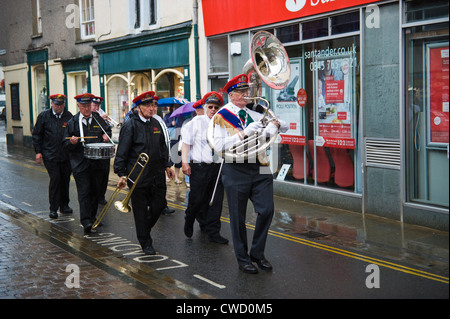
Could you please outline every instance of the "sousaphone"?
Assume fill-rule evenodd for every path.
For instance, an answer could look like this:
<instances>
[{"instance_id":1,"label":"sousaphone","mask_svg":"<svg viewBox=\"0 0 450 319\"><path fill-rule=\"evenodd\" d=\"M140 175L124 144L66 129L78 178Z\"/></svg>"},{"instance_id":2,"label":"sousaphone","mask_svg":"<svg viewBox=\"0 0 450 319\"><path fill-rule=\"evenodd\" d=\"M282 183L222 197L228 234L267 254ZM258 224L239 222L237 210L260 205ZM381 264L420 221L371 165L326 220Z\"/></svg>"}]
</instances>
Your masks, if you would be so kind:
<instances>
[{"instance_id":1,"label":"sousaphone","mask_svg":"<svg viewBox=\"0 0 450 319\"><path fill-rule=\"evenodd\" d=\"M288 85L290 77L290 65L289 58L281 42L272 34L265 31L261 31L256 33L252 38L250 52L251 57L244 66L242 72L248 76L250 87L249 108L264 114L261 120L264 128L273 120L276 120L276 116L270 108L269 102L260 96L262 87L261 80L271 88L277 90L283 89ZM210 146L213 150L227 161L241 161L257 157L259 161L267 164L266 153L267 149L272 145L277 137L276 133L268 139L256 133L241 141L229 149L222 151L214 148L214 116L209 125L207 135L207 139Z\"/></svg>"}]
</instances>

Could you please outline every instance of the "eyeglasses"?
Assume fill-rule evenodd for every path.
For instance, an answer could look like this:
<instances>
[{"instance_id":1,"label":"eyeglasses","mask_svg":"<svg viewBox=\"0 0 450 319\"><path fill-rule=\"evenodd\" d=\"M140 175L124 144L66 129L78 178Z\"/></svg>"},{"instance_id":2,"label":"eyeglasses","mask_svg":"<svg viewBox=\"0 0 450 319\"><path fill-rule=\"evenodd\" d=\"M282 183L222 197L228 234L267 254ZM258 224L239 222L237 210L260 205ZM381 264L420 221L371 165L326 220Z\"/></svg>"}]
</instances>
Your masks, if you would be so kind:
<instances>
[{"instance_id":1,"label":"eyeglasses","mask_svg":"<svg viewBox=\"0 0 450 319\"><path fill-rule=\"evenodd\" d=\"M220 106L216 105L208 105L208 109L213 109L213 108L217 110L220 109Z\"/></svg>"}]
</instances>

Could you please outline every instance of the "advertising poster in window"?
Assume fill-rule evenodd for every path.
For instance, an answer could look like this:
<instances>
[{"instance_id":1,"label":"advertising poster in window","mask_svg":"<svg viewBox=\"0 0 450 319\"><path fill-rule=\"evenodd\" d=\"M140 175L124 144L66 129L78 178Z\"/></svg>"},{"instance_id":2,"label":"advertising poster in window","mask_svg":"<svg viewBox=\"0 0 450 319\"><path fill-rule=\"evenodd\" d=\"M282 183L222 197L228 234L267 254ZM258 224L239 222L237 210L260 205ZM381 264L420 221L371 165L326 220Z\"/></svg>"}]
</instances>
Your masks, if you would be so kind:
<instances>
[{"instance_id":1,"label":"advertising poster in window","mask_svg":"<svg viewBox=\"0 0 450 319\"><path fill-rule=\"evenodd\" d=\"M352 123L353 116L352 112L353 108L352 103L353 69L354 58L349 57L341 58L317 59L314 63L317 76L316 93L316 101L318 125L319 146L353 149L355 148L355 140L352 133L354 123Z\"/></svg>"},{"instance_id":2,"label":"advertising poster in window","mask_svg":"<svg viewBox=\"0 0 450 319\"><path fill-rule=\"evenodd\" d=\"M278 118L285 121L289 125L289 130L283 134L280 134L281 139L280 143L283 144L306 145L306 139L303 133L303 110L297 102L297 93L302 84L300 74L302 74L299 61L291 61L291 76L289 84L283 90L275 91L275 98L274 111Z\"/></svg>"},{"instance_id":3,"label":"advertising poster in window","mask_svg":"<svg viewBox=\"0 0 450 319\"><path fill-rule=\"evenodd\" d=\"M428 47L428 87L429 91L428 96L428 117L429 123L428 142L437 145L449 143L449 48L447 42L446 46L441 45L433 45Z\"/></svg>"}]
</instances>

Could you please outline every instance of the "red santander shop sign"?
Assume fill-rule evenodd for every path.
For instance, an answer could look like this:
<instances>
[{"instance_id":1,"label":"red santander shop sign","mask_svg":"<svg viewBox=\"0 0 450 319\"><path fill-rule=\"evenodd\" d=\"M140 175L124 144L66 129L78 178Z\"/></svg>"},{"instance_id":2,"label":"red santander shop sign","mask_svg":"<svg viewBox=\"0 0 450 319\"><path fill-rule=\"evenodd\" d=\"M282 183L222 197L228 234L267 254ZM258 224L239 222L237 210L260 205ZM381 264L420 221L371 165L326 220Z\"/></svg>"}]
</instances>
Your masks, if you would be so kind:
<instances>
[{"instance_id":1,"label":"red santander shop sign","mask_svg":"<svg viewBox=\"0 0 450 319\"><path fill-rule=\"evenodd\" d=\"M202 0L203 16L206 36L210 36L234 31L266 25L270 24L333 11L381 1L379 0L245 0L241 1L231 0Z\"/></svg>"}]
</instances>

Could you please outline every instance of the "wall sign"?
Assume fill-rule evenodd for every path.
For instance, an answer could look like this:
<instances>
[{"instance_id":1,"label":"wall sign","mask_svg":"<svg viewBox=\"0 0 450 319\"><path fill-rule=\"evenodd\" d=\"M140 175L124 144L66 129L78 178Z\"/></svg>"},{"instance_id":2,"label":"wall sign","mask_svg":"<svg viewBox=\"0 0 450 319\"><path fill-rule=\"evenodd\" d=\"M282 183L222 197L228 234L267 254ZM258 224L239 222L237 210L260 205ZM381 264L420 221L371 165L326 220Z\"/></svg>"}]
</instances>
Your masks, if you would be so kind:
<instances>
[{"instance_id":1,"label":"wall sign","mask_svg":"<svg viewBox=\"0 0 450 319\"><path fill-rule=\"evenodd\" d=\"M381 1L379 0L250 0L240 1L237 5L235 0L203 0L202 5L205 30L205 35L208 36L265 25L328 12ZM238 5L238 10L235 9Z\"/></svg>"}]
</instances>

